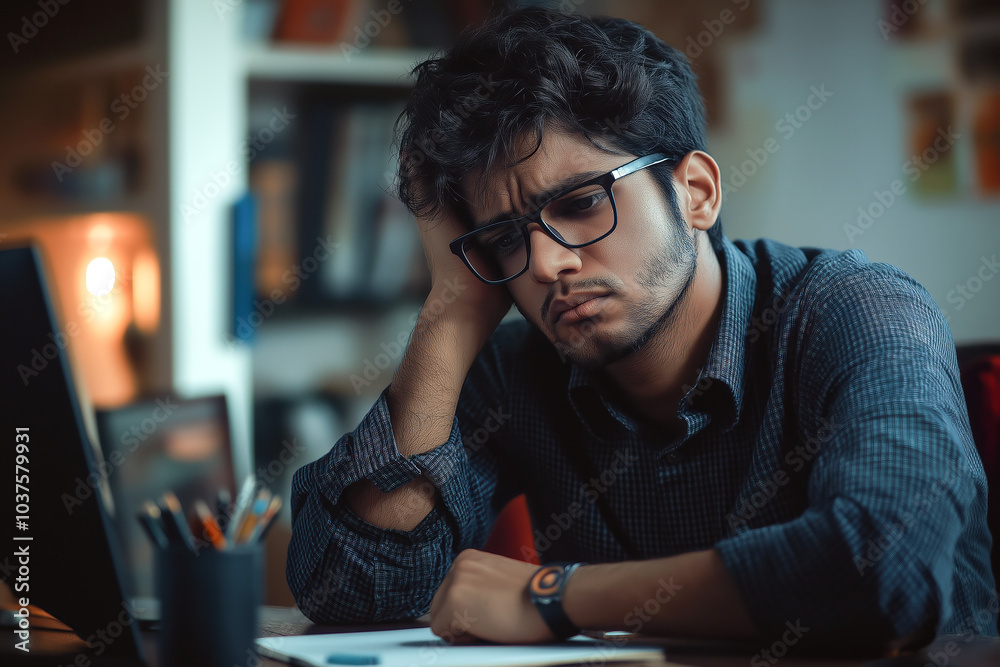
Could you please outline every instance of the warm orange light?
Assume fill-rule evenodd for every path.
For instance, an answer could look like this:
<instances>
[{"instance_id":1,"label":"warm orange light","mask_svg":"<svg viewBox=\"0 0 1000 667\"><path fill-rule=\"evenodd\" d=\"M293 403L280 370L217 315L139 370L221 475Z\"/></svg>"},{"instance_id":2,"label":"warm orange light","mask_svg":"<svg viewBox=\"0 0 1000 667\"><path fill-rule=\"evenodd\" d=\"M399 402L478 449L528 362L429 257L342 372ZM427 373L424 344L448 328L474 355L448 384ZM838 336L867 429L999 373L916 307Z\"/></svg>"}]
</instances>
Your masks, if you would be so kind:
<instances>
[{"instance_id":1,"label":"warm orange light","mask_svg":"<svg viewBox=\"0 0 1000 667\"><path fill-rule=\"evenodd\" d=\"M97 252L105 252L110 245L115 235L114 231L109 223L103 222L97 222L91 227L87 233L87 240L92 249ZM90 216L90 219L96 219L100 220L110 218L114 221L112 216L98 214Z\"/></svg>"},{"instance_id":2,"label":"warm orange light","mask_svg":"<svg viewBox=\"0 0 1000 667\"><path fill-rule=\"evenodd\" d=\"M159 325L160 309L160 273L157 255L148 247L138 251L133 260L132 283L133 319L137 328L144 333L150 334L155 332Z\"/></svg>"},{"instance_id":3,"label":"warm orange light","mask_svg":"<svg viewBox=\"0 0 1000 667\"><path fill-rule=\"evenodd\" d=\"M89 292L95 296L103 296L109 294L113 288L115 283L115 271L114 266L108 258L104 257L97 257L88 264L86 271L86 285Z\"/></svg>"}]
</instances>

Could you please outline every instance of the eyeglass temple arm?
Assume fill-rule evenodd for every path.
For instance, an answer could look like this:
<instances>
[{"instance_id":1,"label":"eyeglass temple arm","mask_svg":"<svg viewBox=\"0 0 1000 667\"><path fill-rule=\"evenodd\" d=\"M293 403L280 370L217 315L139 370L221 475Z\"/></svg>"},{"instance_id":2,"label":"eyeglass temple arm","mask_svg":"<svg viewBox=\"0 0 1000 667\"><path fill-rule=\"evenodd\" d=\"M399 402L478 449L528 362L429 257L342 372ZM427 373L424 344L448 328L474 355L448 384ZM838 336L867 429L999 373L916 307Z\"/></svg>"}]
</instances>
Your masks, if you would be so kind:
<instances>
[{"instance_id":1,"label":"eyeglass temple arm","mask_svg":"<svg viewBox=\"0 0 1000 667\"><path fill-rule=\"evenodd\" d=\"M634 172L670 159L666 154L660 153L655 153L637 159L622 166L612 172L613 177L617 180Z\"/></svg>"}]
</instances>

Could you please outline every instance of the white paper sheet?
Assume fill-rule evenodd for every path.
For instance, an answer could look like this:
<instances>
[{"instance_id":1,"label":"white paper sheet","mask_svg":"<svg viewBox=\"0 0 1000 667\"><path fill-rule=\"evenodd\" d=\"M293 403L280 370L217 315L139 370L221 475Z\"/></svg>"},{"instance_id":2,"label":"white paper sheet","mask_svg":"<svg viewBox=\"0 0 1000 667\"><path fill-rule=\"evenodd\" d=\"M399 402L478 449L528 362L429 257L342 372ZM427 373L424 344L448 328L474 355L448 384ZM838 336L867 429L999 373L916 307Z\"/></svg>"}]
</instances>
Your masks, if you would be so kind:
<instances>
[{"instance_id":1,"label":"white paper sheet","mask_svg":"<svg viewBox=\"0 0 1000 667\"><path fill-rule=\"evenodd\" d=\"M630 660L657 660L663 657L662 649L655 647L625 647L578 636L564 643L535 645L450 645L426 628L397 630L262 638L256 641L262 655L293 664L321 667L340 664L376 664L382 667L488 667L592 663L598 665L613 661ZM338 656L339 660L328 662L329 656ZM377 662L362 662L376 657Z\"/></svg>"}]
</instances>

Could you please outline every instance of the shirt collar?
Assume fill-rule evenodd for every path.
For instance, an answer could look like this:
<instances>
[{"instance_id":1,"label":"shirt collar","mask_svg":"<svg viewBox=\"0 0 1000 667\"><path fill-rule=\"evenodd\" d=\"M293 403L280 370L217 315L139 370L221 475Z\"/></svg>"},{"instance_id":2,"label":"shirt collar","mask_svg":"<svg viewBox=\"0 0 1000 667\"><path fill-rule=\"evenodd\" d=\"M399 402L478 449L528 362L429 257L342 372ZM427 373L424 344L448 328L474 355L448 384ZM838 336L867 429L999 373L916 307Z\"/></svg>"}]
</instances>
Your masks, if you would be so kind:
<instances>
[{"instance_id":1,"label":"shirt collar","mask_svg":"<svg viewBox=\"0 0 1000 667\"><path fill-rule=\"evenodd\" d=\"M741 411L746 378L747 338L757 286L757 277L750 259L724 237L723 246L717 253L724 279L723 304L717 333L697 381L678 406L679 415L687 424L687 438L712 422L725 431L735 426ZM569 400L578 417L595 435L607 437L613 424L608 417L634 432L639 431L636 422L602 390L599 378L592 372L571 363L568 387Z\"/></svg>"},{"instance_id":2,"label":"shirt collar","mask_svg":"<svg viewBox=\"0 0 1000 667\"><path fill-rule=\"evenodd\" d=\"M741 412L745 390L748 355L748 343L747 339L757 288L757 277L750 259L735 246L729 239L724 237L722 251L718 254L725 281L724 290L724 301L717 334L699 376L699 381L683 402L690 406L697 406L699 398L708 398L712 393L712 400L703 402L724 430L729 430L735 425Z\"/></svg>"}]
</instances>

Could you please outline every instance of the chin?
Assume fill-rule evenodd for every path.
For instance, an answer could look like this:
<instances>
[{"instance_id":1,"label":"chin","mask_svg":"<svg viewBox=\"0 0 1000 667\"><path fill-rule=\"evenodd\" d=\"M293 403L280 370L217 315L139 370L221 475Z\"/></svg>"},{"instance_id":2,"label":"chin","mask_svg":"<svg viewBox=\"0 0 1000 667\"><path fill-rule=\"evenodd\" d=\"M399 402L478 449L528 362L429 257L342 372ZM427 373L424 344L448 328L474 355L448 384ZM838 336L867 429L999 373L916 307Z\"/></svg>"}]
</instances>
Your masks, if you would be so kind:
<instances>
[{"instance_id":1,"label":"chin","mask_svg":"<svg viewBox=\"0 0 1000 667\"><path fill-rule=\"evenodd\" d=\"M624 339L616 340L612 336L610 340L606 334L595 332L595 324L588 327L575 327L572 335L565 338L549 338L562 358L570 360L575 364L587 369L598 369L625 358L635 352L639 348L635 344Z\"/></svg>"}]
</instances>

